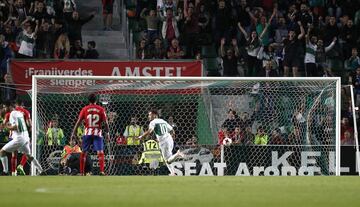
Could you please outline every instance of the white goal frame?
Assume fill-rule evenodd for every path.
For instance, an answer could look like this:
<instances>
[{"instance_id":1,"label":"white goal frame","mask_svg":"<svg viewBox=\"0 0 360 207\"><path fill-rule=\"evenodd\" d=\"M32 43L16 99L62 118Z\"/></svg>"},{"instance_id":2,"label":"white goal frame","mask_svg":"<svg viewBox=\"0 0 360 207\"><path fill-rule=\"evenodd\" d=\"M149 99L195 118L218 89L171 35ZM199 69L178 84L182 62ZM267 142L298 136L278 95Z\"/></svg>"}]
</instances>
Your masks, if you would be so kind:
<instances>
[{"instance_id":1,"label":"white goal frame","mask_svg":"<svg viewBox=\"0 0 360 207\"><path fill-rule=\"evenodd\" d=\"M31 90L32 98L32 142L32 154L35 158L37 152L36 139L33 138L36 137L37 115L37 83L38 79L47 80L51 79L72 80L115 80L122 81L120 80L135 81L197 81L195 80L202 81L252 81L285 81L283 82L292 81L322 81L326 80L331 81L336 81L336 136L335 169L335 175L339 177L341 172L340 159L340 149L341 145L340 136L341 102L341 77L158 77L118 76L77 76L43 75L32 75L32 92ZM36 175L36 170L33 163L31 166L31 175Z\"/></svg>"}]
</instances>

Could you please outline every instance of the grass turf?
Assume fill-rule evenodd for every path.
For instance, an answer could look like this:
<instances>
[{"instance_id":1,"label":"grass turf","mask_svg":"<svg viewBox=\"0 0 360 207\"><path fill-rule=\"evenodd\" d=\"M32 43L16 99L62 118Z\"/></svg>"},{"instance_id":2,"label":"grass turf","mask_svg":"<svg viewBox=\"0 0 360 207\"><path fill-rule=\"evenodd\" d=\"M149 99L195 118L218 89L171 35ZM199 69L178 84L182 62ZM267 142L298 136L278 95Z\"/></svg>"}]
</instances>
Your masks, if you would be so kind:
<instances>
[{"instance_id":1,"label":"grass turf","mask_svg":"<svg viewBox=\"0 0 360 207\"><path fill-rule=\"evenodd\" d=\"M141 206L172 207L181 206L192 207L254 206L280 207L287 206L295 207L300 206L314 206L318 207L325 206L344 206L348 207L355 206L360 206L360 200L358 196L360 192L360 177L354 177L110 177L102 177L94 176L84 177L51 176L37 177L0 177L0 206L22 207L33 206L39 207L46 206L71 206L75 207L84 206L88 207L111 206Z\"/></svg>"}]
</instances>

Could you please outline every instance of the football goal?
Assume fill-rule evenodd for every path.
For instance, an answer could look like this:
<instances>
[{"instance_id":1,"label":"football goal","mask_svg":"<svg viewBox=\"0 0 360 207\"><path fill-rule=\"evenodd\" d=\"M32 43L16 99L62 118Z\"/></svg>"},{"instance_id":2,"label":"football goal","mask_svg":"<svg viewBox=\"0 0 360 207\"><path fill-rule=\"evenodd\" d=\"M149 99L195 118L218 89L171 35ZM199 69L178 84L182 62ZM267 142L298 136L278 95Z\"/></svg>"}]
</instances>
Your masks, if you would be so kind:
<instances>
[{"instance_id":1,"label":"football goal","mask_svg":"<svg viewBox=\"0 0 360 207\"><path fill-rule=\"evenodd\" d=\"M149 122L147 118L149 110L157 109L160 117L173 126L175 132L174 141L174 152L178 149L185 152L185 158L177 160L174 164L178 174L187 175L340 175L340 95L341 87L340 78L245 78L175 77L108 77L86 76L55 76L37 75L33 77L32 98L32 152L49 174L56 174L60 164L62 149L68 142L81 108L88 104L88 94L95 93L98 97L98 103L106 109L110 127L110 140L105 140L106 175L128 175L167 174L161 158L148 156L148 166L140 161L147 148L142 145L148 140L138 140L137 136L147 129ZM49 128L54 128L53 122L57 123L57 128L61 128L64 136L52 136L49 143ZM90 153L94 175L97 169L97 156ZM128 125L138 125L140 129L129 131ZM79 139L83 133L80 127L78 134ZM146 139L157 139L151 136ZM32 174L36 173L33 167Z\"/></svg>"}]
</instances>

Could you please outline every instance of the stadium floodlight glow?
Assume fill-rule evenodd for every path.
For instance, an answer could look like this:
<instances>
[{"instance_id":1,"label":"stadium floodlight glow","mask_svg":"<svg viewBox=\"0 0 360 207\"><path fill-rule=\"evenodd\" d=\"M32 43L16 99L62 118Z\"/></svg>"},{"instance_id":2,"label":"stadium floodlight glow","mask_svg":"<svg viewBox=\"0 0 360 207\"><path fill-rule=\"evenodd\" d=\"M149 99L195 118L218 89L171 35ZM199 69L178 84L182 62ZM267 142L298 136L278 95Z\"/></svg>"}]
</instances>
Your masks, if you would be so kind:
<instances>
[{"instance_id":1,"label":"stadium floodlight glow","mask_svg":"<svg viewBox=\"0 0 360 207\"><path fill-rule=\"evenodd\" d=\"M340 175L340 95L341 87L340 78L336 77L326 78L322 77L316 78L254 77L138 77L84 76L58 76L34 75L32 87L32 154L39 159L44 168L52 167L57 158L53 152L60 148L45 146L41 141L46 125L54 114L59 114L59 123L68 139L80 108L86 104L86 98L89 93L99 93L99 100L111 116L110 133L114 139L110 143L106 143L106 173L110 175L142 175L142 169L138 168L129 171L129 158L133 162L141 156L142 148L132 148L131 155L120 154L130 152L122 149L115 139L124 132L125 127L129 122L131 116L137 117L143 126L147 126L147 111L153 108L161 109L161 114L164 118L173 117L177 125L175 143L188 153L188 160L203 166L203 173L217 166L224 167L223 175L276 174L289 173L299 175L308 173L316 175ZM250 125L244 128L244 133L256 134L261 125L269 139L264 145L256 145L252 139L250 143L242 143L243 140L234 141L226 146L218 147L218 136L230 107L242 115L246 113L251 117ZM181 160L175 164L179 173L189 174L186 169L193 170L194 164ZM275 129L283 134L282 143L271 143L272 133ZM194 136L200 145L197 151L187 147Z\"/></svg>"}]
</instances>

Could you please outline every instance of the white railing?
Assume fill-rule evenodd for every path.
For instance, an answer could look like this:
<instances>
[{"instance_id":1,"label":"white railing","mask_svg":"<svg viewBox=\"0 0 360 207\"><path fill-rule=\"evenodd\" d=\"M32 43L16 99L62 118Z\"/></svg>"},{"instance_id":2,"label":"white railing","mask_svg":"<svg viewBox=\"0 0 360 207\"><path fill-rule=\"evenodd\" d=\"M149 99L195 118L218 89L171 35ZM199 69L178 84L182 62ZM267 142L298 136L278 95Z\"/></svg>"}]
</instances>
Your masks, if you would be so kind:
<instances>
[{"instance_id":1,"label":"white railing","mask_svg":"<svg viewBox=\"0 0 360 207\"><path fill-rule=\"evenodd\" d=\"M125 40L125 45L128 50L128 54L129 59L131 59L132 52L131 52L133 47L132 44L132 35L130 30L129 29L129 22L127 16L127 12L126 7L123 0L120 0L120 6L119 10L120 14L121 24L122 33L123 33Z\"/></svg>"}]
</instances>

